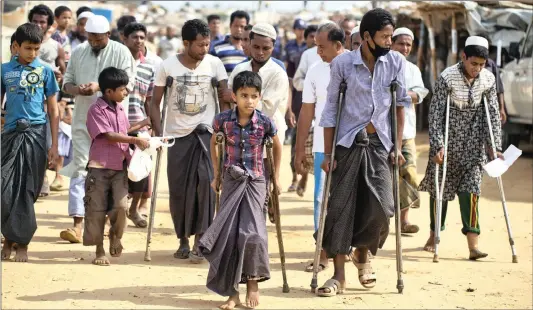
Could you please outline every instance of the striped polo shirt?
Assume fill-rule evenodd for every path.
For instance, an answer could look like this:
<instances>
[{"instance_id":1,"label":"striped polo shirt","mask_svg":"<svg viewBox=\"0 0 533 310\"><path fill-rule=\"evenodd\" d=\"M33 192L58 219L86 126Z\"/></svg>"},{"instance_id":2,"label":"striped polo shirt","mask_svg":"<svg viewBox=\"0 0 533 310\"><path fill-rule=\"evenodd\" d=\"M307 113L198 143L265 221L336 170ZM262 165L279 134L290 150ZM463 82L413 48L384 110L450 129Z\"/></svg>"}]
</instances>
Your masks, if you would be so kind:
<instances>
[{"instance_id":1,"label":"striped polo shirt","mask_svg":"<svg viewBox=\"0 0 533 310\"><path fill-rule=\"evenodd\" d=\"M210 54L214 56L219 58L223 63L227 73L230 74L237 65L247 60L247 56L245 55L243 50L236 49L231 43L228 35L224 40L214 45L212 49L210 50Z\"/></svg>"},{"instance_id":2,"label":"striped polo shirt","mask_svg":"<svg viewBox=\"0 0 533 310\"><path fill-rule=\"evenodd\" d=\"M128 118L130 125L144 120L147 116L145 108L145 103L147 98L152 96L153 92L155 76L155 69L153 65L142 61L137 65L134 88L129 97L129 109ZM140 131L145 131L148 129L143 127Z\"/></svg>"}]
</instances>

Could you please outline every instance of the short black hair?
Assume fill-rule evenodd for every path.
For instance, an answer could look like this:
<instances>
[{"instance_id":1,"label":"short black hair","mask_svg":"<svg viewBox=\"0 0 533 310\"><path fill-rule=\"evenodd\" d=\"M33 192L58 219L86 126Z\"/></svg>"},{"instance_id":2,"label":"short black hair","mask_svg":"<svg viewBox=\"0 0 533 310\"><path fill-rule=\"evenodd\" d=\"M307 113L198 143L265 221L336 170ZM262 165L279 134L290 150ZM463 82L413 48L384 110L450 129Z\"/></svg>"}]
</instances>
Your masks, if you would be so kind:
<instances>
[{"instance_id":1,"label":"short black hair","mask_svg":"<svg viewBox=\"0 0 533 310\"><path fill-rule=\"evenodd\" d=\"M249 24L244 27L244 31L251 31L253 27L253 25L251 24Z\"/></svg>"},{"instance_id":2,"label":"short black hair","mask_svg":"<svg viewBox=\"0 0 533 310\"><path fill-rule=\"evenodd\" d=\"M138 31L143 31L145 35L147 34L147 30L146 26L140 23L134 22L126 25L123 31L124 36L127 37L131 34Z\"/></svg>"},{"instance_id":3,"label":"short black hair","mask_svg":"<svg viewBox=\"0 0 533 310\"><path fill-rule=\"evenodd\" d=\"M325 23L321 25L320 25L317 30L317 34L322 32L326 32L328 41L333 42L339 42L343 44L344 46L346 39L345 34L343 29L338 25L334 23Z\"/></svg>"},{"instance_id":4,"label":"short black hair","mask_svg":"<svg viewBox=\"0 0 533 310\"><path fill-rule=\"evenodd\" d=\"M470 45L465 47L463 51L465 54L466 58L474 57L478 57L483 58L487 60L489 56L489 52L487 48L481 46L475 45Z\"/></svg>"},{"instance_id":5,"label":"short black hair","mask_svg":"<svg viewBox=\"0 0 533 310\"><path fill-rule=\"evenodd\" d=\"M254 39L255 35L263 37L267 37L262 35L252 32L254 31L251 31L249 35L249 39L252 40ZM269 37L272 41L274 45L276 41L276 40Z\"/></svg>"},{"instance_id":6,"label":"short black hair","mask_svg":"<svg viewBox=\"0 0 533 310\"><path fill-rule=\"evenodd\" d=\"M119 32L122 32L128 24L132 23L137 21L135 17L130 15L122 15L117 21L117 28Z\"/></svg>"},{"instance_id":7,"label":"short black hair","mask_svg":"<svg viewBox=\"0 0 533 310\"><path fill-rule=\"evenodd\" d=\"M65 6L59 6L54 10L54 14L56 18L59 18L63 13L68 12L72 12L71 9Z\"/></svg>"},{"instance_id":8,"label":"short black hair","mask_svg":"<svg viewBox=\"0 0 533 310\"><path fill-rule=\"evenodd\" d=\"M238 10L232 13L230 17L230 26L231 26L236 18L240 18L238 19L244 18L246 19L247 25L250 21L250 16L246 11Z\"/></svg>"},{"instance_id":9,"label":"short black hair","mask_svg":"<svg viewBox=\"0 0 533 310\"><path fill-rule=\"evenodd\" d=\"M221 17L219 15L215 14L210 14L212 15L208 15L207 18L208 23L210 23L214 20L221 20Z\"/></svg>"},{"instance_id":10,"label":"short black hair","mask_svg":"<svg viewBox=\"0 0 533 310\"><path fill-rule=\"evenodd\" d=\"M262 80L259 74L251 71L243 71L236 75L233 81L232 89L235 94L236 94L239 89L247 87L251 87L256 89L260 94L262 90Z\"/></svg>"},{"instance_id":11,"label":"short black hair","mask_svg":"<svg viewBox=\"0 0 533 310\"><path fill-rule=\"evenodd\" d=\"M77 19L79 16L79 15L83 13L84 12L92 12L92 9L86 6L81 6L83 7L78 8L76 12Z\"/></svg>"},{"instance_id":12,"label":"short black hair","mask_svg":"<svg viewBox=\"0 0 533 310\"><path fill-rule=\"evenodd\" d=\"M12 46L15 41L16 37L16 32L14 32L11 37L10 47L11 46Z\"/></svg>"},{"instance_id":13,"label":"short black hair","mask_svg":"<svg viewBox=\"0 0 533 310\"><path fill-rule=\"evenodd\" d=\"M181 31L183 41L187 41L191 42L197 39L198 33L204 37L210 37L210 31L208 25L205 21L198 19L193 19L185 22L182 28L182 33Z\"/></svg>"},{"instance_id":14,"label":"short black hair","mask_svg":"<svg viewBox=\"0 0 533 310\"><path fill-rule=\"evenodd\" d=\"M29 42L32 44L38 44L42 43L43 38L43 34L39 26L35 24L31 23L25 23L17 28L15 34L15 40L20 46L24 42Z\"/></svg>"},{"instance_id":15,"label":"short black hair","mask_svg":"<svg viewBox=\"0 0 533 310\"><path fill-rule=\"evenodd\" d=\"M393 17L389 12L385 10L380 8L376 8L365 13L361 21L360 26L360 32L361 38L364 38L364 33L368 31L371 37L373 38L376 32L382 30L385 26L390 25L395 29L395 25Z\"/></svg>"},{"instance_id":16,"label":"short black hair","mask_svg":"<svg viewBox=\"0 0 533 310\"><path fill-rule=\"evenodd\" d=\"M304 38L307 39L307 38L311 33L316 32L317 32L318 28L318 26L316 25L310 25L305 29L304 34Z\"/></svg>"},{"instance_id":17,"label":"short black hair","mask_svg":"<svg viewBox=\"0 0 533 310\"><path fill-rule=\"evenodd\" d=\"M122 86L127 86L129 82L129 78L127 72L121 69L113 67L107 67L101 72L98 78L98 82L102 93L104 93L108 89L115 90Z\"/></svg>"},{"instance_id":18,"label":"short black hair","mask_svg":"<svg viewBox=\"0 0 533 310\"><path fill-rule=\"evenodd\" d=\"M33 7L30 11L28 15L28 22L32 22L33 15L40 15L47 16L48 18L47 22L48 26L51 26L54 22L54 14L51 9L48 6L41 4Z\"/></svg>"}]
</instances>

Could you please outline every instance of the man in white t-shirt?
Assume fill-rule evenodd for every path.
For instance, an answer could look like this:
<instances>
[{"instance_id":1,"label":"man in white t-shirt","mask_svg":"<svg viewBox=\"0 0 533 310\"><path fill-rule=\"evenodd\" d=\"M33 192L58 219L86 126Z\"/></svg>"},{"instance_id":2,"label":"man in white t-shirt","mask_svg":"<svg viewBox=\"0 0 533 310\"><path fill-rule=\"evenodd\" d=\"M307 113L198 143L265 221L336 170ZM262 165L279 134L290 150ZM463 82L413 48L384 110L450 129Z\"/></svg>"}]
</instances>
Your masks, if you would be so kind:
<instances>
[{"instance_id":1,"label":"man in white t-shirt","mask_svg":"<svg viewBox=\"0 0 533 310\"><path fill-rule=\"evenodd\" d=\"M337 25L332 23L327 23L319 26L315 38L321 60L312 65L306 75L303 90L302 107L298 121L297 132L295 164L298 173L302 173L306 170L308 165L305 152L305 142L309 134L310 129L314 120L313 140L314 170L315 179L314 198L314 223L315 231L318 230L319 220L323 189L325 177L325 173L320 166L324 158L324 132L323 128L318 126L325 105L327 100L327 90L330 80L330 64L335 57L345 52L344 46L345 42L344 30ZM328 266L328 260L325 252L321 251L319 271L321 271ZM312 262L306 266L305 271L310 272L314 271Z\"/></svg>"},{"instance_id":2,"label":"man in white t-shirt","mask_svg":"<svg viewBox=\"0 0 533 310\"><path fill-rule=\"evenodd\" d=\"M409 208L419 208L420 204L417 193L418 185L416 163L416 147L415 143L416 131L416 117L415 104L421 103L429 91L425 88L419 68L411 62L407 61L405 71L406 76L405 81L408 94L412 99L413 105L405 109L405 119L402 143L402 153L406 161L400 170L400 176L403 179L400 186L401 228L401 233L416 233L420 230L418 226L410 223L408 217ZM394 31L392 39L393 43L391 49L400 53L406 57L408 57L411 51L414 38L412 31L407 28L399 28Z\"/></svg>"},{"instance_id":3,"label":"man in white t-shirt","mask_svg":"<svg viewBox=\"0 0 533 310\"><path fill-rule=\"evenodd\" d=\"M289 80L287 74L283 68L273 61L271 56L273 51L275 42L277 37L277 33L272 25L264 23L259 23L254 25L250 33L250 46L251 60L237 65L233 70L229 78L228 84L231 89L233 78L239 73L245 71L251 71L259 74L262 80L262 90L260 106L257 108L273 120L278 130L278 136L280 141L284 141L285 137L285 133L288 127L285 120L289 93ZM269 206L268 210L270 221L274 222L272 207ZM269 188L268 170L266 177L267 188Z\"/></svg>"},{"instance_id":4,"label":"man in white t-shirt","mask_svg":"<svg viewBox=\"0 0 533 310\"><path fill-rule=\"evenodd\" d=\"M217 58L208 54L210 42L210 33L208 25L199 19L186 21L182 29L184 48L183 53L172 56L163 61L156 73L155 84L150 115L156 136L175 136L175 144L168 149L167 175L170 195L169 206L176 233L180 241L180 245L174 257L180 259L190 259L194 264L204 259L196 247L202 235L212 222L215 210L214 201L216 197L210 185L213 178L213 171L209 147L212 134L212 123L217 110L215 98L218 94L214 90L211 83L212 78L216 78L221 88L227 88L227 74L222 62ZM169 96L166 119L166 128L164 134L160 125L161 117L160 103L164 93L166 80L170 76L174 79ZM192 251L189 244L189 237L195 235L195 242ZM230 107L221 101L220 112Z\"/></svg>"}]
</instances>

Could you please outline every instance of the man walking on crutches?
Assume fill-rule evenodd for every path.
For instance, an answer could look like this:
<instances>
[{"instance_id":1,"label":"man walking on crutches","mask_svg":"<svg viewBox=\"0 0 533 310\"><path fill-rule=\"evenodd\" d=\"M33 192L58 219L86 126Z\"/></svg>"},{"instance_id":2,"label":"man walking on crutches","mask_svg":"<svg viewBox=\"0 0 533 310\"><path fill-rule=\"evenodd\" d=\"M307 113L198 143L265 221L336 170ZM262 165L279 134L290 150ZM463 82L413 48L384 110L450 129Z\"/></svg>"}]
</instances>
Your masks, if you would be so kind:
<instances>
[{"instance_id":1,"label":"man walking on crutches","mask_svg":"<svg viewBox=\"0 0 533 310\"><path fill-rule=\"evenodd\" d=\"M326 183L324 197L328 197L327 214L321 221L318 233L323 232L323 238L317 234L317 249L323 248L329 258L334 258L334 276L316 291L319 296L329 297L344 292L346 280L344 267L346 255L350 254L350 247L356 248L352 256L358 270L360 284L366 288L373 288L378 280L369 260L368 251L376 255L377 249L382 247L389 233L390 218L394 216L393 182L391 172L391 159L397 154L398 165L403 164L404 160L400 151L394 152L393 147L401 149L401 136L396 146L393 145L390 110L392 102L391 89L394 79L399 84L395 91L397 110L397 124L396 133L403 134L404 112L403 108L411 104L411 99L407 93L405 85L405 58L396 52L390 52L394 24L392 14L382 9L374 9L364 15L359 28L363 39L361 47L356 51L339 55L332 61L326 102L319 125L324 128L324 143L325 157L321 167L328 173L333 168L331 181ZM345 105L337 103L341 87L346 82ZM336 155L331 159L334 147Z\"/></svg>"},{"instance_id":2,"label":"man walking on crutches","mask_svg":"<svg viewBox=\"0 0 533 310\"><path fill-rule=\"evenodd\" d=\"M476 260L489 255L477 249L480 231L479 216L479 201L483 171L483 166L487 161L487 152L491 160L496 156L502 158L501 149L501 125L495 85L495 76L484 68L488 55L488 41L482 37L472 36L467 39L461 62L444 70L436 83L430 107L429 122L430 153L426 174L418 190L430 192L430 236L423 250L435 253L434 261L438 262L438 245L440 241L440 233L443 229L447 212L448 203L458 195L462 222L462 233L467 236L470 260ZM439 230L435 231L436 219L440 219ZM485 108L482 100L487 97ZM490 136L494 136L494 144L492 144Z\"/></svg>"}]
</instances>

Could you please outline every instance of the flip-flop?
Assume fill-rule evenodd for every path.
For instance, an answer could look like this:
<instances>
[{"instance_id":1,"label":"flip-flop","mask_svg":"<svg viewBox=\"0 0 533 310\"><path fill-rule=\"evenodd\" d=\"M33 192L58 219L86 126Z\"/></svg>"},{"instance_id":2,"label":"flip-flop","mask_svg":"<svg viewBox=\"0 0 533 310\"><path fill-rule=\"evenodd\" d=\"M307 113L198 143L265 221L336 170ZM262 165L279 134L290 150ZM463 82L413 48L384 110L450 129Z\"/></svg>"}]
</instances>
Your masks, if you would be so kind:
<instances>
[{"instance_id":1,"label":"flip-flop","mask_svg":"<svg viewBox=\"0 0 533 310\"><path fill-rule=\"evenodd\" d=\"M145 228L147 227L147 223L146 219L142 217L139 213L135 213L134 215L130 214L127 216L134 224L137 228Z\"/></svg>"},{"instance_id":2,"label":"flip-flop","mask_svg":"<svg viewBox=\"0 0 533 310\"><path fill-rule=\"evenodd\" d=\"M63 187L62 181L57 180L59 179L54 179L53 183L50 186L50 190L53 191L60 191L64 188Z\"/></svg>"},{"instance_id":3,"label":"flip-flop","mask_svg":"<svg viewBox=\"0 0 533 310\"><path fill-rule=\"evenodd\" d=\"M314 270L314 262L310 262L305 268L305 272L313 272ZM320 263L319 265L318 272L324 271L324 270L328 269L329 266L323 265L325 264Z\"/></svg>"},{"instance_id":4,"label":"flip-flop","mask_svg":"<svg viewBox=\"0 0 533 310\"><path fill-rule=\"evenodd\" d=\"M190 246L186 245L182 246L181 244L179 248L174 254L174 258L179 259L188 259L190 255Z\"/></svg>"},{"instance_id":5,"label":"flip-flop","mask_svg":"<svg viewBox=\"0 0 533 310\"><path fill-rule=\"evenodd\" d=\"M204 262L205 261L205 257L202 256L198 253L194 251L191 251L189 254L189 261L194 264L200 264Z\"/></svg>"},{"instance_id":6,"label":"flip-flop","mask_svg":"<svg viewBox=\"0 0 533 310\"><path fill-rule=\"evenodd\" d=\"M413 234L418 232L419 231L419 227L416 225L408 223L403 223L401 229L401 233L406 234Z\"/></svg>"},{"instance_id":7,"label":"flip-flop","mask_svg":"<svg viewBox=\"0 0 533 310\"><path fill-rule=\"evenodd\" d=\"M68 241L71 243L82 243L81 234L79 236L74 228L69 228L61 232L60 235L61 240L62 239Z\"/></svg>"},{"instance_id":8,"label":"flip-flop","mask_svg":"<svg viewBox=\"0 0 533 310\"><path fill-rule=\"evenodd\" d=\"M287 192L295 192L297 189L297 183L292 183L288 189Z\"/></svg>"},{"instance_id":9,"label":"flip-flop","mask_svg":"<svg viewBox=\"0 0 533 310\"><path fill-rule=\"evenodd\" d=\"M324 284L322 287L318 288L317 293L318 296L323 297L332 297L337 295L338 294L343 294L344 292L344 287L342 287L339 281L335 279L328 279ZM328 289L331 291L329 292L324 292L324 289Z\"/></svg>"}]
</instances>

